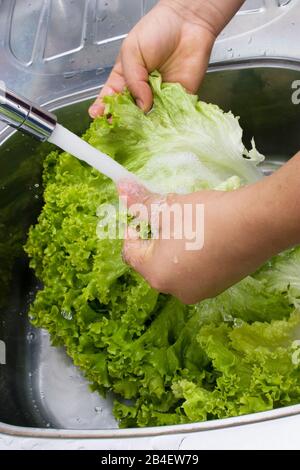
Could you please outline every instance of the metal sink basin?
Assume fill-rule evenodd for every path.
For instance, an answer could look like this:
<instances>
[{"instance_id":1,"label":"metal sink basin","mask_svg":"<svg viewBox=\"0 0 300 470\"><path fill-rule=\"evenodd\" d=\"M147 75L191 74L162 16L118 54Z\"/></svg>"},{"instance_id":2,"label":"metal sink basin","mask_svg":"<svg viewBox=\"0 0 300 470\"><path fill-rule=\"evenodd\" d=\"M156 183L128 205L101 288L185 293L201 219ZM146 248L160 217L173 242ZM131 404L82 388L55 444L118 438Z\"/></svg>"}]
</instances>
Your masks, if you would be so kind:
<instances>
[{"instance_id":1,"label":"metal sink basin","mask_svg":"<svg viewBox=\"0 0 300 470\"><path fill-rule=\"evenodd\" d=\"M70 437L74 438L99 437L144 436L209 430L270 419L300 413L300 405L242 417L189 425L139 429L119 430L111 412L112 397L103 398L90 391L87 383L65 354L64 350L51 347L47 332L31 327L27 314L28 306L34 297L37 281L28 267L28 261L22 249L29 225L36 221L42 206L41 170L43 157L49 150L49 144L39 144L28 138L5 129L0 136L0 433L18 436L53 437ZM255 136L258 149L266 155L265 172L272 171L299 150L300 120L300 105L291 99L294 91L291 84L300 79L300 63L283 61L258 61L238 62L212 67L200 92L201 99L219 104L225 110L231 110L241 117L241 124L245 131L245 142ZM87 108L96 90L90 89L58 100L48 104L48 109L55 109L59 122L79 134L83 133L89 125Z\"/></svg>"}]
</instances>

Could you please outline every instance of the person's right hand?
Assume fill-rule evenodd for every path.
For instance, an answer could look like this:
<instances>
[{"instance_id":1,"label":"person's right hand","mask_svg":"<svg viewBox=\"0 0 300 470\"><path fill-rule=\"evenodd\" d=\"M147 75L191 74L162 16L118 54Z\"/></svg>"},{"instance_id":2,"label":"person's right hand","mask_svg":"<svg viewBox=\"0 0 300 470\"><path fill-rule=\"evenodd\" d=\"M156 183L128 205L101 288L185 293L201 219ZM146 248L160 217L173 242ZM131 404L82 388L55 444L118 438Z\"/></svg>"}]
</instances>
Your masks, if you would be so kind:
<instances>
[{"instance_id":1,"label":"person's right hand","mask_svg":"<svg viewBox=\"0 0 300 470\"><path fill-rule=\"evenodd\" d=\"M253 184L231 191L215 191L205 190L185 195L171 194L166 196L151 193L144 187L131 180L121 180L118 185L119 194L126 203L129 212L135 219L136 225L130 225L126 231L123 253L123 260L143 276L151 286L160 292L173 295L186 304L192 304L207 298L215 296L248 275L253 273L270 258L284 250L300 244L300 188L299 184L300 166L300 151L297 155L273 174ZM140 221L146 221L146 227L150 224L157 236L143 239L140 230L135 228L140 225ZM197 204L202 204L203 212L197 221ZM197 243L190 246L191 234ZM190 210L185 213L187 206Z\"/></svg>"},{"instance_id":2,"label":"person's right hand","mask_svg":"<svg viewBox=\"0 0 300 470\"><path fill-rule=\"evenodd\" d=\"M119 56L107 82L96 101L89 111L92 118L102 114L105 107L102 101L104 96L120 92L127 86L136 100L138 106L147 112L152 108L152 94L148 81L148 74L157 68L162 75L163 81L170 82L179 82L191 93L197 92L206 71L211 51L218 29L209 13L209 1L193 0L186 1L172 0L161 0L133 29L123 43ZM199 12L198 7L203 2L203 15ZM192 4L197 4L197 9L193 11Z\"/></svg>"}]
</instances>

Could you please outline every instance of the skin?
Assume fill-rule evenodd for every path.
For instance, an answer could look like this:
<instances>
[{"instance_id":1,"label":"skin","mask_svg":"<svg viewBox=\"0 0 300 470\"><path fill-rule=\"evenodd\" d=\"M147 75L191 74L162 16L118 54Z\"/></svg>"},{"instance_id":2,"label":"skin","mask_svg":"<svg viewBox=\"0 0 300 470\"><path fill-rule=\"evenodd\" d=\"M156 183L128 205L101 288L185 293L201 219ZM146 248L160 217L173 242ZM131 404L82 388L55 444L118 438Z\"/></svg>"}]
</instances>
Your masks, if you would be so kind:
<instances>
[{"instance_id":1,"label":"skin","mask_svg":"<svg viewBox=\"0 0 300 470\"><path fill-rule=\"evenodd\" d=\"M180 205L189 203L194 207L199 203L204 204L204 247L196 251L186 251L186 240L168 239L140 240L138 233L132 229L127 232L123 254L124 260L145 278L157 291L172 294L188 305L216 295L254 271L275 254L300 243L300 186L299 182L300 166L300 152L286 164L271 176L257 183L231 192L203 191L183 196L174 194L166 196L166 205L176 203ZM90 110L92 118L102 114L104 110L102 99L105 95L122 91L125 86L129 88L141 108L148 112L152 105L152 94L148 82L148 74L156 68L161 72L164 80L170 82L180 82L190 93L198 90L206 70L214 40L243 2L239 0L163 0L136 25L125 41L115 66L97 101ZM121 197L126 197L129 208L134 204L144 204L151 214L151 204L162 199L160 195L152 194L132 181L121 181L118 188Z\"/></svg>"}]
</instances>

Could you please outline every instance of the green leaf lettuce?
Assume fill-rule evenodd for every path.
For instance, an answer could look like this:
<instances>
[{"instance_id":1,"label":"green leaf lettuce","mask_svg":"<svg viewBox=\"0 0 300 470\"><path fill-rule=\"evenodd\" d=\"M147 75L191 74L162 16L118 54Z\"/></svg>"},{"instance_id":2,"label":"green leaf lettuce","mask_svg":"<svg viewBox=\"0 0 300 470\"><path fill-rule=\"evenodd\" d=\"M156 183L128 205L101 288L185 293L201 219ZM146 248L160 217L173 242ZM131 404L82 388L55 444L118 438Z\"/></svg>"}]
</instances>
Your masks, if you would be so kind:
<instances>
[{"instance_id":1,"label":"green leaf lettuce","mask_svg":"<svg viewBox=\"0 0 300 470\"><path fill-rule=\"evenodd\" d=\"M121 426L150 426L181 423L238 415L297 403L300 398L300 370L294 354L300 332L300 315L297 311L300 293L300 257L298 248L274 258L257 273L248 277L219 296L194 306L185 306L175 299L154 291L142 278L123 263L121 255L122 241L98 237L99 213L106 203L117 204L117 195L114 185L103 176L67 153L52 152L46 160L44 170L45 204L37 223L30 231L26 247L31 266L43 285L30 309L30 317L35 326L49 330L53 345L63 345L75 364L81 368L94 389L102 393L112 391L117 395L114 411ZM232 190L263 177L258 165L263 158L256 149L246 150L242 142L242 132L237 118L213 105L200 102L197 97L189 94L178 84L162 84L159 73L152 73L150 80L154 95L154 109L146 115L136 106L128 91L106 98L106 115L95 120L84 137L91 144L110 155L145 180L150 187L161 192L176 191L184 193L204 188Z\"/></svg>"}]
</instances>

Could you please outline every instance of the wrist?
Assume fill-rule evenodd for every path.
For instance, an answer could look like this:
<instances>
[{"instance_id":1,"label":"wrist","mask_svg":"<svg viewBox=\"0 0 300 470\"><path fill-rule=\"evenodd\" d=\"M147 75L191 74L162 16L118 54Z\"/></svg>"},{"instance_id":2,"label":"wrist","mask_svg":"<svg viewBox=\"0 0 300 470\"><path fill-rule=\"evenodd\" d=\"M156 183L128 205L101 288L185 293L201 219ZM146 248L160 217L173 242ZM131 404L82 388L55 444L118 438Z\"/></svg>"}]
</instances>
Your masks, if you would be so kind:
<instances>
[{"instance_id":1,"label":"wrist","mask_svg":"<svg viewBox=\"0 0 300 470\"><path fill-rule=\"evenodd\" d=\"M266 178L265 192L266 194L265 199L271 210L270 218L272 227L277 236L279 247L281 251L295 245L300 244L300 186L299 182L300 172L300 152L291 159L270 177Z\"/></svg>"},{"instance_id":2,"label":"wrist","mask_svg":"<svg viewBox=\"0 0 300 470\"><path fill-rule=\"evenodd\" d=\"M220 0L160 0L159 4L161 4L171 8L183 18L187 21L200 25L208 31L215 39L243 4L245 0Z\"/></svg>"},{"instance_id":3,"label":"wrist","mask_svg":"<svg viewBox=\"0 0 300 470\"><path fill-rule=\"evenodd\" d=\"M279 170L270 176L253 185L243 188L246 196L248 209L248 223L253 230L253 235L256 239L256 243L268 258L282 251L300 243L300 186L299 182L300 168L300 152Z\"/></svg>"}]
</instances>

